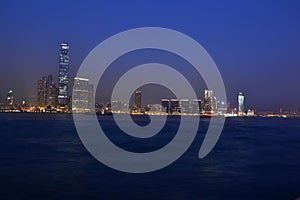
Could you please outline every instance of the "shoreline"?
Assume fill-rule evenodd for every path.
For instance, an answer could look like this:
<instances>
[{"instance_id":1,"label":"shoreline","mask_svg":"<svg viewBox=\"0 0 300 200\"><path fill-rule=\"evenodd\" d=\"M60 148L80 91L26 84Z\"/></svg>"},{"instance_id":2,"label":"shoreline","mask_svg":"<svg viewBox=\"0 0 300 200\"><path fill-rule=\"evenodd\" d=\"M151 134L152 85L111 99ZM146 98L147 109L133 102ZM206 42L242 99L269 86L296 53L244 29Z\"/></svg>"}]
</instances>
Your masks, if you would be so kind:
<instances>
[{"instance_id":1,"label":"shoreline","mask_svg":"<svg viewBox=\"0 0 300 200\"><path fill-rule=\"evenodd\" d=\"M133 116L170 116L187 117L191 117L210 118L220 117L231 118L245 118L243 119L250 118L284 118L282 119L289 118L300 118L300 115L280 114L271 114L250 116L234 116L218 115L210 116L212 115L192 114L147 114L143 113L139 114L134 113L122 113L114 112L110 114L99 114L95 113L98 116L110 116L115 114L116 115L122 115L129 114ZM12 113L17 114L15 113L26 114L24 113L29 114L72 114L72 112L29 112L17 110L10 111L6 111L0 110L0 114L3 113ZM80 113L83 114L88 114L86 115L93 114L93 113Z\"/></svg>"}]
</instances>

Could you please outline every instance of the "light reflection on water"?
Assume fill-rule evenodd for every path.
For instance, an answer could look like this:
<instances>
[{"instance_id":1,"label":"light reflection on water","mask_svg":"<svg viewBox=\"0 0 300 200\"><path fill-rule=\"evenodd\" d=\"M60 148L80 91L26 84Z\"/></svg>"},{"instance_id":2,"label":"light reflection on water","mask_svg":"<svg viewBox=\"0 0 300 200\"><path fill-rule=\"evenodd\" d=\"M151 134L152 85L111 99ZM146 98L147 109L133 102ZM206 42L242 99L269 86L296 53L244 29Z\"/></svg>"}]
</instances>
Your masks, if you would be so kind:
<instances>
[{"instance_id":1,"label":"light reflection on water","mask_svg":"<svg viewBox=\"0 0 300 200\"><path fill-rule=\"evenodd\" d=\"M0 113L0 182L1 186L0 193L1 199L25 198L62 199L93 199L98 198L105 199L220 199L296 199L300 194L299 186L300 172L300 119L263 119L259 118L239 119L228 119L220 139L214 149L206 158L199 160L198 154L208 123L207 119L201 120L198 134L189 150L178 160L170 166L155 172L144 174L128 174L116 171L101 164L88 153L77 136L71 115L57 114L44 114ZM111 134L107 136L116 144L133 151L142 152L159 148L171 140L181 118L171 118L165 129L163 134L158 134L156 138L145 141L135 140L123 134L115 127L111 116L100 116L99 121ZM143 119L143 116L139 116L139 124L148 118Z\"/></svg>"}]
</instances>

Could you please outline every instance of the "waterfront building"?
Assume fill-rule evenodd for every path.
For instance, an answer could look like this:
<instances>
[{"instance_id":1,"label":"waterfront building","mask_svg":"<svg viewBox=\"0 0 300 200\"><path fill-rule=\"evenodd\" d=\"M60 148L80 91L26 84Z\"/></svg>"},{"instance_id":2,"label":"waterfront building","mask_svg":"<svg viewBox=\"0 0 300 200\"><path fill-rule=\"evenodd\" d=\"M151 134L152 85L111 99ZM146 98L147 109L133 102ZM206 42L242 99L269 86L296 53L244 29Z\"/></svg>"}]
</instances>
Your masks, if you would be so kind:
<instances>
[{"instance_id":1,"label":"waterfront building","mask_svg":"<svg viewBox=\"0 0 300 200\"><path fill-rule=\"evenodd\" d=\"M67 107L68 101L68 92L69 74L69 57L68 53L69 49L69 45L65 43L62 43L60 46L59 65L58 85L58 103L60 107Z\"/></svg>"},{"instance_id":2,"label":"waterfront building","mask_svg":"<svg viewBox=\"0 0 300 200\"><path fill-rule=\"evenodd\" d=\"M37 84L37 106L40 107L44 106L43 101L43 80L39 80Z\"/></svg>"},{"instance_id":3,"label":"waterfront building","mask_svg":"<svg viewBox=\"0 0 300 200\"><path fill-rule=\"evenodd\" d=\"M8 90L6 98L6 102L7 106L9 109L13 109L14 104L14 100L13 91L12 90Z\"/></svg>"},{"instance_id":4,"label":"waterfront building","mask_svg":"<svg viewBox=\"0 0 300 200\"><path fill-rule=\"evenodd\" d=\"M238 97L238 114L239 116L243 116L244 114L244 98L245 100L243 93L239 92Z\"/></svg>"},{"instance_id":5,"label":"waterfront building","mask_svg":"<svg viewBox=\"0 0 300 200\"><path fill-rule=\"evenodd\" d=\"M214 109L213 104L213 91L211 90L204 90L204 111L205 113L209 113L213 112Z\"/></svg>"},{"instance_id":6,"label":"waterfront building","mask_svg":"<svg viewBox=\"0 0 300 200\"><path fill-rule=\"evenodd\" d=\"M40 107L56 107L57 103L57 89L56 85L53 81L53 76L51 75L46 76L42 77L42 79L38 81L37 90L37 106Z\"/></svg>"},{"instance_id":7,"label":"waterfront building","mask_svg":"<svg viewBox=\"0 0 300 200\"><path fill-rule=\"evenodd\" d=\"M135 94L135 111L137 112L141 112L141 91L136 91Z\"/></svg>"},{"instance_id":8,"label":"waterfront building","mask_svg":"<svg viewBox=\"0 0 300 200\"><path fill-rule=\"evenodd\" d=\"M72 111L75 112L81 112L79 113L87 112L91 112L93 109L94 111L93 96L93 85L92 87L90 83L89 85L89 79L77 77L75 77L74 80L73 92L72 99Z\"/></svg>"}]
</instances>

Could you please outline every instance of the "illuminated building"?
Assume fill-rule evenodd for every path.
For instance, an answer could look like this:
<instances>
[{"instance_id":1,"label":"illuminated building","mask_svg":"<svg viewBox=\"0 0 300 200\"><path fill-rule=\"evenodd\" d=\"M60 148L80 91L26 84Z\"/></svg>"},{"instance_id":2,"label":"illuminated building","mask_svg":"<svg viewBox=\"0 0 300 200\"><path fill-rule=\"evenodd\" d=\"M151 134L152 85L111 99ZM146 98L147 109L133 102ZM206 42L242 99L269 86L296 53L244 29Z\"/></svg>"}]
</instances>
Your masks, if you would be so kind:
<instances>
[{"instance_id":1,"label":"illuminated building","mask_svg":"<svg viewBox=\"0 0 300 200\"><path fill-rule=\"evenodd\" d=\"M50 105L52 107L56 107L57 105L57 100L58 92L56 84L52 81L51 81L48 87L48 105Z\"/></svg>"},{"instance_id":2,"label":"illuminated building","mask_svg":"<svg viewBox=\"0 0 300 200\"><path fill-rule=\"evenodd\" d=\"M135 94L135 109L137 112L141 112L141 91L136 91Z\"/></svg>"},{"instance_id":3,"label":"illuminated building","mask_svg":"<svg viewBox=\"0 0 300 200\"><path fill-rule=\"evenodd\" d=\"M211 90L205 90L204 93L204 112L209 113L213 112L213 91Z\"/></svg>"},{"instance_id":4,"label":"illuminated building","mask_svg":"<svg viewBox=\"0 0 300 200\"><path fill-rule=\"evenodd\" d=\"M162 100L162 104L163 110L167 113L171 112L170 111L170 100L168 99L162 99L161 102Z\"/></svg>"},{"instance_id":5,"label":"illuminated building","mask_svg":"<svg viewBox=\"0 0 300 200\"><path fill-rule=\"evenodd\" d=\"M42 79L38 81L37 94L37 106L40 107L45 107L49 106L52 107L56 107L57 103L57 88L54 82L53 81L53 76L51 75L46 76L42 77Z\"/></svg>"},{"instance_id":6,"label":"illuminated building","mask_svg":"<svg viewBox=\"0 0 300 200\"><path fill-rule=\"evenodd\" d=\"M251 117L255 116L255 111L250 109L247 111L247 116Z\"/></svg>"},{"instance_id":7,"label":"illuminated building","mask_svg":"<svg viewBox=\"0 0 300 200\"><path fill-rule=\"evenodd\" d=\"M227 106L228 106L226 102L222 101L223 102L218 101L217 109L216 110L218 114L225 115L227 112Z\"/></svg>"},{"instance_id":8,"label":"illuminated building","mask_svg":"<svg viewBox=\"0 0 300 200\"><path fill-rule=\"evenodd\" d=\"M58 85L58 102L59 106L64 107L66 107L68 103L68 90L69 74L68 76L69 68L69 57L68 53L69 49L69 45L65 43L62 43L60 46L59 66Z\"/></svg>"},{"instance_id":9,"label":"illuminated building","mask_svg":"<svg viewBox=\"0 0 300 200\"><path fill-rule=\"evenodd\" d=\"M180 106L182 109L182 113L189 113L190 112L189 105L189 100L187 99L181 99L180 102Z\"/></svg>"},{"instance_id":10,"label":"illuminated building","mask_svg":"<svg viewBox=\"0 0 300 200\"><path fill-rule=\"evenodd\" d=\"M240 92L239 91L238 98L238 115L240 116L244 115L244 95Z\"/></svg>"},{"instance_id":11,"label":"illuminated building","mask_svg":"<svg viewBox=\"0 0 300 200\"><path fill-rule=\"evenodd\" d=\"M90 112L92 111L94 106L93 101L93 87L90 83L89 85L89 79L77 77L75 77L74 80L73 92L72 99L72 111L75 112Z\"/></svg>"},{"instance_id":12,"label":"illuminated building","mask_svg":"<svg viewBox=\"0 0 300 200\"><path fill-rule=\"evenodd\" d=\"M13 91L12 90L8 90L6 98L8 108L12 109L14 104L14 100Z\"/></svg>"}]
</instances>

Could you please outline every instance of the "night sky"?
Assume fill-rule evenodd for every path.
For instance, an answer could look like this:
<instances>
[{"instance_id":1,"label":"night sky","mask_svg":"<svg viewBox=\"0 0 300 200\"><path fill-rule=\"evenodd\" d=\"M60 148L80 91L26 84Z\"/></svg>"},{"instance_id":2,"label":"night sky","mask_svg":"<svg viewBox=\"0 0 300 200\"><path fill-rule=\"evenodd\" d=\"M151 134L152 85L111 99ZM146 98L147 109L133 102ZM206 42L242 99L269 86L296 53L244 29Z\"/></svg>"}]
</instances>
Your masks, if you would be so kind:
<instances>
[{"instance_id":1,"label":"night sky","mask_svg":"<svg viewBox=\"0 0 300 200\"><path fill-rule=\"evenodd\" d=\"M234 106L239 90L245 94L246 108L253 108L259 110L273 110L278 111L281 106L285 109L300 109L300 1L239 1L152 1L65 1L12 1L1 1L0 12L0 23L1 27L0 36L0 102L4 100L7 90L13 89L16 100L20 101L24 99L30 101L30 97L36 94L37 81L44 75L52 74L57 78L58 70L59 43L64 42L70 43L70 78L74 77L82 61L94 47L107 38L122 31L138 27L153 26L169 28L185 33L200 43L209 53L217 65L223 77L229 102ZM98 101L105 101L99 92Z\"/></svg>"}]
</instances>

